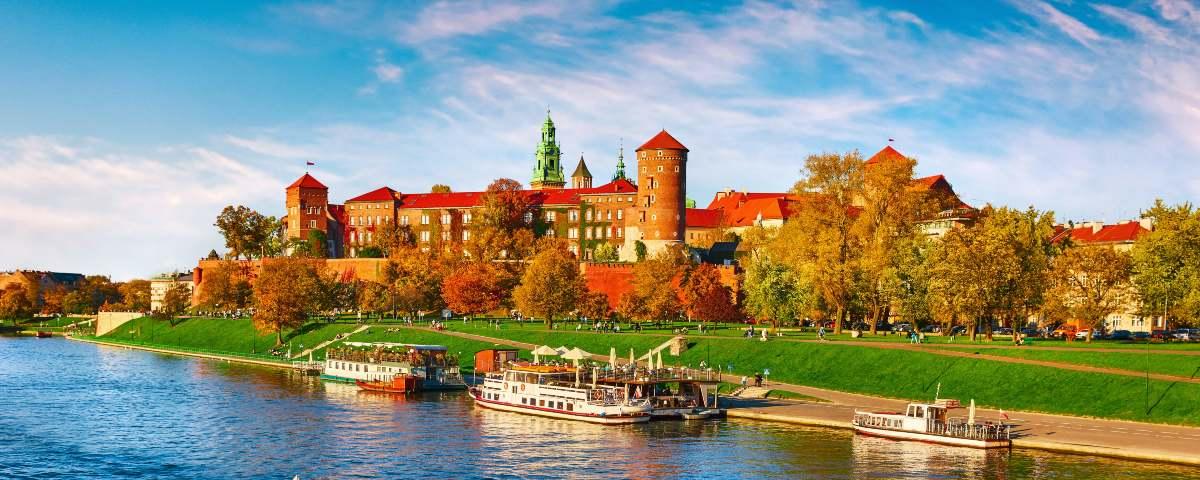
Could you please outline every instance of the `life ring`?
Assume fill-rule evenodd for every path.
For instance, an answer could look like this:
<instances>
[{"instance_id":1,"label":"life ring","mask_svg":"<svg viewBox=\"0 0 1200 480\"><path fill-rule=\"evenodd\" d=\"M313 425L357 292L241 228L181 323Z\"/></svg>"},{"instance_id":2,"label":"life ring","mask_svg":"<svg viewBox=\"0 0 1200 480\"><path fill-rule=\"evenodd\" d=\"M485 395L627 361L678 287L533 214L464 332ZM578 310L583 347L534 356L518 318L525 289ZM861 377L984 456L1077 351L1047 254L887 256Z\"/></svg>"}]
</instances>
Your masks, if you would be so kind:
<instances>
[{"instance_id":1,"label":"life ring","mask_svg":"<svg viewBox=\"0 0 1200 480\"><path fill-rule=\"evenodd\" d=\"M526 387L525 384L521 384L520 387L520 391L523 392L524 392Z\"/></svg>"},{"instance_id":2,"label":"life ring","mask_svg":"<svg viewBox=\"0 0 1200 480\"><path fill-rule=\"evenodd\" d=\"M506 381L503 385L504 390L507 391L509 389L509 385Z\"/></svg>"}]
</instances>

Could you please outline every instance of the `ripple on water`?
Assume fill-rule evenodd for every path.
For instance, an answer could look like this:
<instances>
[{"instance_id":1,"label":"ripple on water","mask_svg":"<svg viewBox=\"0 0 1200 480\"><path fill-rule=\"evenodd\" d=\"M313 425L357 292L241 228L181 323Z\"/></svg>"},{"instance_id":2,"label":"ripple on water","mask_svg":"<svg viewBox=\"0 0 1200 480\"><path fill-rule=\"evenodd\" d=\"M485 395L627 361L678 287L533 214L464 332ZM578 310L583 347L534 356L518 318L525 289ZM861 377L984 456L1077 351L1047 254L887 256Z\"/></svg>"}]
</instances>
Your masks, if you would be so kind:
<instances>
[{"instance_id":1,"label":"ripple on water","mask_svg":"<svg viewBox=\"0 0 1200 480\"><path fill-rule=\"evenodd\" d=\"M357 478L763 478L1135 478L1142 480L1195 476L1194 469L1032 451L988 452L857 437L847 432L744 421L654 422L647 425L611 427L475 409L466 395L433 393L403 398L361 393L353 386L325 383L285 371L99 346L61 340L0 338L0 394L8 407L0 419L0 478L184 478L207 479L254 478L352 479Z\"/></svg>"}]
</instances>

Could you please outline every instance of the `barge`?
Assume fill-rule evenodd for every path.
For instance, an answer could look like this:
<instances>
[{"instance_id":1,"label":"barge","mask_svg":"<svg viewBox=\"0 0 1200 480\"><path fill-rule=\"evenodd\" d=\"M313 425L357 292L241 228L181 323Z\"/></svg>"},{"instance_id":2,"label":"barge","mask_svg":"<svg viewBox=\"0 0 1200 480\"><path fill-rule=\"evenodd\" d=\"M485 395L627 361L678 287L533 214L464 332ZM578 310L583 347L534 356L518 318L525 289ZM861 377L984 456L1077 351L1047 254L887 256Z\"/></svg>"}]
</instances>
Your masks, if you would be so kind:
<instances>
[{"instance_id":1,"label":"barge","mask_svg":"<svg viewBox=\"0 0 1200 480\"><path fill-rule=\"evenodd\" d=\"M387 384L393 384L397 378L412 378L419 382L418 390L461 390L467 387L461 375L457 358L448 354L446 346L374 342L345 342L340 347L328 349L320 379L343 383L374 382L381 389Z\"/></svg>"}]
</instances>

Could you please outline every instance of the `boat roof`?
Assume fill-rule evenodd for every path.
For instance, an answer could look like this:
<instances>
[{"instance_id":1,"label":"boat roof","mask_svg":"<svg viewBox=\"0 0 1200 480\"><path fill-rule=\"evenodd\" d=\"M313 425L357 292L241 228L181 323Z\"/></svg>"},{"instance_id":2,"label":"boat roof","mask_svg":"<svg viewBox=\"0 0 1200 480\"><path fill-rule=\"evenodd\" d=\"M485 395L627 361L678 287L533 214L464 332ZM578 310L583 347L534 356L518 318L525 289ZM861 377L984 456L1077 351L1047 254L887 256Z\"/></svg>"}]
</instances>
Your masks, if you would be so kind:
<instances>
[{"instance_id":1,"label":"boat roof","mask_svg":"<svg viewBox=\"0 0 1200 480\"><path fill-rule=\"evenodd\" d=\"M530 373L566 373L576 371L573 367L542 365L514 365L508 370Z\"/></svg>"},{"instance_id":2,"label":"boat roof","mask_svg":"<svg viewBox=\"0 0 1200 480\"><path fill-rule=\"evenodd\" d=\"M384 342L343 342L344 345L358 347L373 347L396 348L409 348L417 350L443 351L447 351L447 347L440 345L429 345L415 344Z\"/></svg>"}]
</instances>

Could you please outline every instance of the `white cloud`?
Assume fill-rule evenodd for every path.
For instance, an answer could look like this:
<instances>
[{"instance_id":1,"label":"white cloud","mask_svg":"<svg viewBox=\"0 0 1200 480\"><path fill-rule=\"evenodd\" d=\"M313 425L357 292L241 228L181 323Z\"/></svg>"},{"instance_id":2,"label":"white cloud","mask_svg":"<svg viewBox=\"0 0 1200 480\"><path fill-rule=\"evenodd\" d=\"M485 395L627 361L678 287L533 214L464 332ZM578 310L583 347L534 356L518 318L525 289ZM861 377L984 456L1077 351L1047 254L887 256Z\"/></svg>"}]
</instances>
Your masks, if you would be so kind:
<instances>
[{"instance_id":1,"label":"white cloud","mask_svg":"<svg viewBox=\"0 0 1200 480\"><path fill-rule=\"evenodd\" d=\"M1017 0L1016 5L1024 11L1044 22L1056 28L1078 42L1086 46L1102 40L1103 38L1098 32L1077 19L1059 10L1045 1L1035 0Z\"/></svg>"},{"instance_id":2,"label":"white cloud","mask_svg":"<svg viewBox=\"0 0 1200 480\"><path fill-rule=\"evenodd\" d=\"M411 43L418 43L464 35L476 35L488 32L498 28L532 18L556 18L569 9L579 8L571 2L567 2L537 0L538 1L497 1L484 3L467 1L441 1L431 4L419 13L415 21L401 28L397 35L398 40Z\"/></svg>"}]
</instances>

